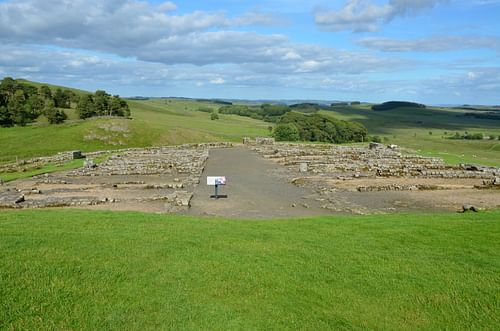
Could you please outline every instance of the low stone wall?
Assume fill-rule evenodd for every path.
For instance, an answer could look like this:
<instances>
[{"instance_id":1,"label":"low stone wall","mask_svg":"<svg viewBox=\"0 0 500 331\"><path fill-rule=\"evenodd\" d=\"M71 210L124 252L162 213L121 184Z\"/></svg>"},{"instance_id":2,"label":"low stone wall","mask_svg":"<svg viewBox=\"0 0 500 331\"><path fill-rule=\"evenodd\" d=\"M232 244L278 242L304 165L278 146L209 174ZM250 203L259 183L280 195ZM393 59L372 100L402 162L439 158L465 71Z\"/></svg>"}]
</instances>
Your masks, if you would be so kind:
<instances>
[{"instance_id":1,"label":"low stone wall","mask_svg":"<svg viewBox=\"0 0 500 331\"><path fill-rule=\"evenodd\" d=\"M307 172L312 174L336 176L344 178L349 177L409 177L432 178L466 178L491 179L500 175L500 169L469 165L451 166L445 165L442 159L438 158L403 154L396 149L383 148L354 147L348 146L292 144L277 144L272 146L264 145L250 145L249 147L266 157L274 160L281 164L297 170L307 164Z\"/></svg>"}]
</instances>

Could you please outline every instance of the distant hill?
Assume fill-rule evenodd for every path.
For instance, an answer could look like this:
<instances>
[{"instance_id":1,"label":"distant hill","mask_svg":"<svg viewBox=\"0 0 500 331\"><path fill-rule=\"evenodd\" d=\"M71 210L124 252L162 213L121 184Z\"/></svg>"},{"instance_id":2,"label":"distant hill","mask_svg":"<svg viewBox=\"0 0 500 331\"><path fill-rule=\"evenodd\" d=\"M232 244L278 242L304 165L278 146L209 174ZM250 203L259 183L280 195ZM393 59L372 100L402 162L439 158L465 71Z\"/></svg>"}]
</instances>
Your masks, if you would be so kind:
<instances>
[{"instance_id":1,"label":"distant hill","mask_svg":"<svg viewBox=\"0 0 500 331\"><path fill-rule=\"evenodd\" d=\"M390 110L403 107L414 108L425 108L427 107L423 104L416 103L412 102L402 101L389 101L378 105L374 105L372 106L372 110L379 111L383 111Z\"/></svg>"}]
</instances>

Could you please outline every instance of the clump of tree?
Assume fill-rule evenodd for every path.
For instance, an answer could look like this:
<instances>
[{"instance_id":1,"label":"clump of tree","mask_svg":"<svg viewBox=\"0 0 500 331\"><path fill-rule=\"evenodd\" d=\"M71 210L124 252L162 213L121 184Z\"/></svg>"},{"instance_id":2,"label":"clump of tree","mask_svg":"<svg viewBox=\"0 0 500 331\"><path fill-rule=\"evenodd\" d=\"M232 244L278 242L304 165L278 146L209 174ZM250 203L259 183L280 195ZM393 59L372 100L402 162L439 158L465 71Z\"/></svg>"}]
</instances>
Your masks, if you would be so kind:
<instances>
[{"instance_id":1,"label":"clump of tree","mask_svg":"<svg viewBox=\"0 0 500 331\"><path fill-rule=\"evenodd\" d=\"M484 113L465 113L464 116L469 117L473 117L478 119L495 120L500 120L500 112L486 112Z\"/></svg>"},{"instance_id":2,"label":"clump of tree","mask_svg":"<svg viewBox=\"0 0 500 331\"><path fill-rule=\"evenodd\" d=\"M298 127L293 123L280 123L275 127L273 137L278 141L297 141L300 139L300 135Z\"/></svg>"},{"instance_id":3,"label":"clump of tree","mask_svg":"<svg viewBox=\"0 0 500 331\"><path fill-rule=\"evenodd\" d=\"M338 120L331 117L316 113L308 115L295 112L289 112L282 116L274 131L274 136L276 140L281 141L287 140L294 141L298 140L305 141L313 141L335 143L360 142L366 141L368 131L361 123Z\"/></svg>"},{"instance_id":4,"label":"clump of tree","mask_svg":"<svg viewBox=\"0 0 500 331\"><path fill-rule=\"evenodd\" d=\"M219 114L235 114L241 116L243 116L274 123L278 121L281 116L291 111L292 109L285 105L281 105L263 104L259 106L235 105L230 105L224 106L219 108Z\"/></svg>"},{"instance_id":5,"label":"clump of tree","mask_svg":"<svg viewBox=\"0 0 500 331\"><path fill-rule=\"evenodd\" d=\"M385 111L403 107L416 108L425 108L427 107L423 104L416 103L412 102L400 101L388 101L390 102L385 102L381 104L372 106L372 110L377 111Z\"/></svg>"},{"instance_id":6,"label":"clump of tree","mask_svg":"<svg viewBox=\"0 0 500 331\"><path fill-rule=\"evenodd\" d=\"M302 113L316 112L322 110L327 110L330 108L327 106L322 105L315 103L300 103L296 104L293 104L289 106L290 109L295 111L304 112Z\"/></svg>"},{"instance_id":7,"label":"clump of tree","mask_svg":"<svg viewBox=\"0 0 500 331\"><path fill-rule=\"evenodd\" d=\"M483 133L471 133L465 132L465 134L461 134L458 132L456 132L455 135L452 136L447 139L453 139L462 140L460 139L467 140L483 140L484 138L484 137Z\"/></svg>"},{"instance_id":8,"label":"clump of tree","mask_svg":"<svg viewBox=\"0 0 500 331\"><path fill-rule=\"evenodd\" d=\"M10 77L5 77L0 83L0 126L7 127L15 125L23 126L34 121L41 115L45 115L51 124L62 123L67 117L63 110L57 108L71 108L71 102L75 101L77 96L70 90L57 89L54 94L48 86L44 85L39 88L16 80Z\"/></svg>"},{"instance_id":9,"label":"clump of tree","mask_svg":"<svg viewBox=\"0 0 500 331\"><path fill-rule=\"evenodd\" d=\"M113 96L102 90L98 90L92 95L90 94L82 96L79 100L76 108L79 118L84 119L97 116L117 116L130 117L130 109L126 101L122 99L117 95Z\"/></svg>"}]
</instances>

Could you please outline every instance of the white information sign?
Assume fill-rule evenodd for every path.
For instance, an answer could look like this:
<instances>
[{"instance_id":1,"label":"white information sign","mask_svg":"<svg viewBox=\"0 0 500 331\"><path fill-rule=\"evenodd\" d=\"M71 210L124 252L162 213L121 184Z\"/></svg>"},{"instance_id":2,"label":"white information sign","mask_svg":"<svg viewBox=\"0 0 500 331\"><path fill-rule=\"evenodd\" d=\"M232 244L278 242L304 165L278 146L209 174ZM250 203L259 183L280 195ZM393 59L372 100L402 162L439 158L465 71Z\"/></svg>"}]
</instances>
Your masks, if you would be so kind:
<instances>
[{"instance_id":1,"label":"white information sign","mask_svg":"<svg viewBox=\"0 0 500 331\"><path fill-rule=\"evenodd\" d=\"M226 185L226 177L224 176L207 176L207 185L211 186L220 185Z\"/></svg>"}]
</instances>

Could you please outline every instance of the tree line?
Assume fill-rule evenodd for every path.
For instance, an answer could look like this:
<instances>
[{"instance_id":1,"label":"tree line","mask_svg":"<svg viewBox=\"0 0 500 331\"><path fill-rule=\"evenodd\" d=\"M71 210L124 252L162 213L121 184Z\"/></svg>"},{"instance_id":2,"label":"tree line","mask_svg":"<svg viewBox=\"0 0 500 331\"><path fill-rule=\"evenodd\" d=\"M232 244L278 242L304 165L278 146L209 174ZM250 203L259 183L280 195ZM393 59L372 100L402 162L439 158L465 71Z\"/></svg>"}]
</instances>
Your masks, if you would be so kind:
<instances>
[{"instance_id":1,"label":"tree line","mask_svg":"<svg viewBox=\"0 0 500 331\"><path fill-rule=\"evenodd\" d=\"M367 129L361 123L339 120L322 114L316 113L310 115L294 112L287 112L280 120L278 124L275 128L273 134L277 141L311 141L335 143L361 142L367 140Z\"/></svg>"},{"instance_id":2,"label":"tree line","mask_svg":"<svg viewBox=\"0 0 500 331\"><path fill-rule=\"evenodd\" d=\"M75 100L76 95L72 91L57 89L53 94L51 89L47 86L36 87L31 85L18 82L10 77L6 77L0 83L0 126L7 127L15 125L23 126L34 121L41 115L45 115L51 124L63 122L67 117L64 111L56 108L70 108L71 102Z\"/></svg>"},{"instance_id":3,"label":"tree line","mask_svg":"<svg viewBox=\"0 0 500 331\"><path fill-rule=\"evenodd\" d=\"M122 99L117 95L113 96L102 90L97 90L94 95L88 94L80 97L76 108L79 118L83 119L96 116L117 116L130 117L130 109L126 101Z\"/></svg>"},{"instance_id":4,"label":"tree line","mask_svg":"<svg viewBox=\"0 0 500 331\"><path fill-rule=\"evenodd\" d=\"M63 110L72 108L76 106L77 113L81 119L83 119L94 116L130 116L130 110L126 101L117 96L112 96L101 90L98 91L94 94L88 94L79 96L69 89L62 89L58 88L54 90L45 85L37 87L30 84L18 81L10 77L5 77L0 83L0 126L4 127L8 127L16 125L24 126L35 121L39 116L44 115L50 124L58 124L63 122L67 119L67 115Z\"/></svg>"},{"instance_id":5,"label":"tree line","mask_svg":"<svg viewBox=\"0 0 500 331\"><path fill-rule=\"evenodd\" d=\"M278 121L281 116L288 112L292 111L293 109L285 105L279 105L263 104L259 106L235 105L230 105L224 106L219 108L219 114L235 114L241 116L243 116L274 123Z\"/></svg>"}]
</instances>

